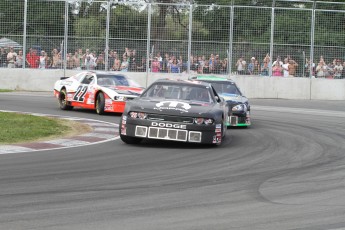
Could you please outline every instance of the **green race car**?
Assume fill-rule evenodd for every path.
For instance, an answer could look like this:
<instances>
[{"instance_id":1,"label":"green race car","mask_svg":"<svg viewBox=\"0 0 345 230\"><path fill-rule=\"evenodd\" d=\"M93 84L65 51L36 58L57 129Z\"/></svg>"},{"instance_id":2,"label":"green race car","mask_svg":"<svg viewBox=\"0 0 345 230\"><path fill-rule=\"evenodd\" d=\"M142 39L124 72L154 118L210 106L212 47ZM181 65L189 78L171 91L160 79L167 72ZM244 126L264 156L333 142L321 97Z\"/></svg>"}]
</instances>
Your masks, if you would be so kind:
<instances>
[{"instance_id":1,"label":"green race car","mask_svg":"<svg viewBox=\"0 0 345 230\"><path fill-rule=\"evenodd\" d=\"M206 75L195 76L190 79L207 82L211 83L219 95L224 98L227 103L229 107L228 117L226 122L228 127L233 126L243 127L247 127L251 125L250 110L250 105L247 97L244 96L233 80L218 76Z\"/></svg>"}]
</instances>

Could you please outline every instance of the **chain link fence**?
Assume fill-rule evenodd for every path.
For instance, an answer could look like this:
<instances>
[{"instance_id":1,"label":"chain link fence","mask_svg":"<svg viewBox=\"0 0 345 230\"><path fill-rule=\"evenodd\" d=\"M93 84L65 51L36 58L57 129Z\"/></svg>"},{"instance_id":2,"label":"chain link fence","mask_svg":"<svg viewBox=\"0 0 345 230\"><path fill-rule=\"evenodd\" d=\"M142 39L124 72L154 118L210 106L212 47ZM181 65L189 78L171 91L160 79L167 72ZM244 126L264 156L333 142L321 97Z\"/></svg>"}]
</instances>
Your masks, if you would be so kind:
<instances>
[{"instance_id":1,"label":"chain link fence","mask_svg":"<svg viewBox=\"0 0 345 230\"><path fill-rule=\"evenodd\" d=\"M345 22L345 3L310 1L262 1L258 0L242 1L242 5L233 0L227 5L200 5L183 1L168 3L123 0L117 1L71 0L67 1L53 0L5 0L0 2L0 42L1 52L0 67L7 68L75 69L138 72L218 74L228 75L233 74L263 76L281 76L343 78L343 65L345 58L345 38L343 34Z\"/></svg>"}]
</instances>

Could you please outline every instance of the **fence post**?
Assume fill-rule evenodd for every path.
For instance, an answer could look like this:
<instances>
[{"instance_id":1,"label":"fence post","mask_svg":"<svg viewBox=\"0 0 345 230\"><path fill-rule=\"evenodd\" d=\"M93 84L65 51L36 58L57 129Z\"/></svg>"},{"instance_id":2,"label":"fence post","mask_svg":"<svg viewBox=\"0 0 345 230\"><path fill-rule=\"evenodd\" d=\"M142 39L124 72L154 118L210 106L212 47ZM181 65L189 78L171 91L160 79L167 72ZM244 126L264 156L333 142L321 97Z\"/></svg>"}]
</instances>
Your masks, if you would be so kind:
<instances>
[{"instance_id":1,"label":"fence post","mask_svg":"<svg viewBox=\"0 0 345 230\"><path fill-rule=\"evenodd\" d=\"M187 67L187 74L191 73L190 72L191 62L192 61L191 58L191 53L192 37L192 16L193 8L192 1L194 0L190 0L189 5L189 26L188 43L188 50Z\"/></svg>"},{"instance_id":2,"label":"fence post","mask_svg":"<svg viewBox=\"0 0 345 230\"><path fill-rule=\"evenodd\" d=\"M232 63L233 45L233 28L234 10L234 0L232 0L230 11L230 20L229 37L229 46L228 57L228 61L227 66L228 64L228 70L229 78L231 77L232 67Z\"/></svg>"},{"instance_id":3,"label":"fence post","mask_svg":"<svg viewBox=\"0 0 345 230\"><path fill-rule=\"evenodd\" d=\"M26 66L26 45L27 41L26 43L27 31L27 13L28 3L27 1L29 0L24 0L24 17L23 34L23 60L24 58L22 68L25 68Z\"/></svg>"},{"instance_id":4,"label":"fence post","mask_svg":"<svg viewBox=\"0 0 345 230\"><path fill-rule=\"evenodd\" d=\"M108 60L110 59L108 58L109 52L109 37L110 21L110 12L111 6L110 8L111 2L109 1L108 0L107 4L106 27L106 40L104 54L105 54L104 59L105 57L105 70L108 71L109 71Z\"/></svg>"},{"instance_id":5,"label":"fence post","mask_svg":"<svg viewBox=\"0 0 345 230\"><path fill-rule=\"evenodd\" d=\"M271 22L271 26L270 43L270 54L269 71L269 75L271 78L272 74L272 66L273 52L274 46L273 48L274 40L274 27L275 11L275 0L273 0L272 5Z\"/></svg>"},{"instance_id":6,"label":"fence post","mask_svg":"<svg viewBox=\"0 0 345 230\"><path fill-rule=\"evenodd\" d=\"M311 30L311 36L310 57L310 62L309 71L310 69L309 77L311 78L313 72L314 54L314 47L315 25L315 15L316 1L314 1L313 4L312 13Z\"/></svg>"},{"instance_id":7,"label":"fence post","mask_svg":"<svg viewBox=\"0 0 345 230\"><path fill-rule=\"evenodd\" d=\"M64 31L64 35L63 58L64 77L66 77L67 60L67 54L68 38L68 7L68 1L66 1L65 4L65 20Z\"/></svg>"},{"instance_id":8,"label":"fence post","mask_svg":"<svg viewBox=\"0 0 345 230\"><path fill-rule=\"evenodd\" d=\"M148 81L149 73L150 65L149 67L150 62L149 57L150 59L150 46L151 28L151 21L152 5L152 1L150 0L148 4L148 11L147 34L147 42L146 59L146 79L145 84L146 88L148 85Z\"/></svg>"}]
</instances>

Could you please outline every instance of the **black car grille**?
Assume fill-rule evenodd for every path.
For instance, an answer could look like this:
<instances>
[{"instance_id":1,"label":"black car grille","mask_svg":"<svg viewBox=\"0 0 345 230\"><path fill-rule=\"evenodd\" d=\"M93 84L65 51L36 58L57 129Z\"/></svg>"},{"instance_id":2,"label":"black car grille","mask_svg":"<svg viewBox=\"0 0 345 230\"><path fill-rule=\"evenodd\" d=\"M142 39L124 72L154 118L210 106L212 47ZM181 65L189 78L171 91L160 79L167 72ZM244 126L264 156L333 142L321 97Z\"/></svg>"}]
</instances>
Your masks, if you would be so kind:
<instances>
[{"instance_id":1,"label":"black car grille","mask_svg":"<svg viewBox=\"0 0 345 230\"><path fill-rule=\"evenodd\" d=\"M166 115L152 114L148 114L147 117L148 120L157 121L175 122L189 124L193 124L193 118L189 117L172 116Z\"/></svg>"}]
</instances>

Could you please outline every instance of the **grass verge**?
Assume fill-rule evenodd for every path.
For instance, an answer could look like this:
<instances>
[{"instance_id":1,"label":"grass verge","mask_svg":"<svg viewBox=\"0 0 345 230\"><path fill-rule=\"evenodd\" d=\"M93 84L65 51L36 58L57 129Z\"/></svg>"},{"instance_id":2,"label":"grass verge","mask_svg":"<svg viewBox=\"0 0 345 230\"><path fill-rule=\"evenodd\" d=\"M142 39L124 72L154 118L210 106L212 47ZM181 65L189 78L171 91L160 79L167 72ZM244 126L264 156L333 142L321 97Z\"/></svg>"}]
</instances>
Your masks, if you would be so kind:
<instances>
[{"instance_id":1,"label":"grass verge","mask_svg":"<svg viewBox=\"0 0 345 230\"><path fill-rule=\"evenodd\" d=\"M7 144L22 143L34 141L41 141L48 140L56 138L82 134L87 132L91 130L91 129L88 125L82 124L72 121L61 119L52 118L46 117L41 117L30 115L24 114L20 114L9 112L0 112L0 144Z\"/></svg>"},{"instance_id":2,"label":"grass verge","mask_svg":"<svg viewBox=\"0 0 345 230\"><path fill-rule=\"evenodd\" d=\"M0 93L3 92L12 92L14 90L4 89L0 89Z\"/></svg>"}]
</instances>

